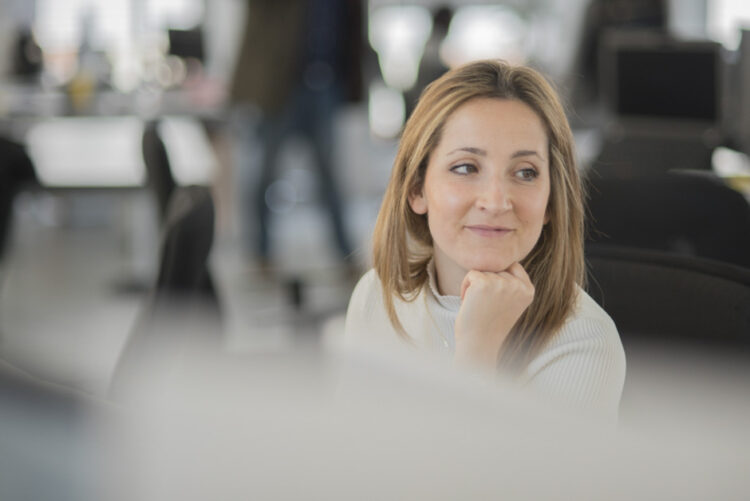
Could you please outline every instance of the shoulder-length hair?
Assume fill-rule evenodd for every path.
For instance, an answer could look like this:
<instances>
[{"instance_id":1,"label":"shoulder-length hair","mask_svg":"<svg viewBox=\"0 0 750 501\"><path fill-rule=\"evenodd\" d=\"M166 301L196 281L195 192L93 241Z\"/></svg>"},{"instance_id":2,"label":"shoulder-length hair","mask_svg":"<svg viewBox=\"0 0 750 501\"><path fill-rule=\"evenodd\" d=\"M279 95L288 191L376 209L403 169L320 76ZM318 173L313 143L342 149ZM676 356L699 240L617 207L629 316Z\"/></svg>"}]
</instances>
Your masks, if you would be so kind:
<instances>
[{"instance_id":1,"label":"shoulder-length hair","mask_svg":"<svg viewBox=\"0 0 750 501\"><path fill-rule=\"evenodd\" d=\"M397 332L409 339L396 313L394 300L413 301L428 279L427 266L432 256L432 240L425 216L414 213L408 202L409 194L421 192L430 155L439 143L445 123L458 108L470 100L478 98L491 98L517 100L529 106L541 119L548 137L550 185L547 213L549 218L536 245L521 262L535 287L534 300L514 326L504 344L500 360L504 364L521 367L540 350L548 339L561 327L575 306L578 285L583 286L584 276L583 240L584 224L583 190L575 159L573 138L564 110L554 89L540 73L528 67L511 65L498 60L486 60L467 64L446 73L425 89L413 113L405 125L391 175L374 230L374 266L383 286L383 298L390 320Z\"/></svg>"}]
</instances>

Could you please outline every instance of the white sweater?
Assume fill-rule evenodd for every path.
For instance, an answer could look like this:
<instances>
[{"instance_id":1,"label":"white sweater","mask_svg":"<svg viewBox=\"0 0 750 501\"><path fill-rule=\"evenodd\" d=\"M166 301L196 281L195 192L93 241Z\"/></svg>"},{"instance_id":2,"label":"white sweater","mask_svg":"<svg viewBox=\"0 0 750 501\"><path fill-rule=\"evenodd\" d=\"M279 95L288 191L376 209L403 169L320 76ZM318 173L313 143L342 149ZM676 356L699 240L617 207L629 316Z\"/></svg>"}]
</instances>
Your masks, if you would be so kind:
<instances>
[{"instance_id":1,"label":"white sweater","mask_svg":"<svg viewBox=\"0 0 750 501\"><path fill-rule=\"evenodd\" d=\"M522 372L518 381L525 387L531 388L554 399L616 419L625 377L625 355L616 327L606 312L584 291L579 288L576 308L560 330L555 333L543 349ZM456 296L441 296L436 290L434 276L431 271L429 285L424 287L414 301L408 302L395 298L396 311L404 328L419 348L452 354L455 348L454 331L455 320L460 306L460 298ZM352 294L346 316L345 332L348 342L363 341L393 347L407 346L390 322L383 303L381 282L375 271L370 269L359 281Z\"/></svg>"}]
</instances>

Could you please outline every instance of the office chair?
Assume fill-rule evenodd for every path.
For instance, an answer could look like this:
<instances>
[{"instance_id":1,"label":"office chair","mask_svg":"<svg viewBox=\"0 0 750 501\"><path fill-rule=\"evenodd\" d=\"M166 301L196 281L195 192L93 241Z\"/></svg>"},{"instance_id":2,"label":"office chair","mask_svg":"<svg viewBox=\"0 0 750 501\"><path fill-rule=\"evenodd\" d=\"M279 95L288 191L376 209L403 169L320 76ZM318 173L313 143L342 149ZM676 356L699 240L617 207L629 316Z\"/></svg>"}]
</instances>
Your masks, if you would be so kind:
<instances>
[{"instance_id":1,"label":"office chair","mask_svg":"<svg viewBox=\"0 0 750 501\"><path fill-rule=\"evenodd\" d=\"M586 250L589 293L612 317L624 341L635 338L685 340L704 342L717 346L750 347L750 270L723 262L648 250L610 246L597 246Z\"/></svg>"},{"instance_id":2,"label":"office chair","mask_svg":"<svg viewBox=\"0 0 750 501\"><path fill-rule=\"evenodd\" d=\"M197 343L215 343L219 338L222 326L220 301L208 267L208 260L214 237L214 207L209 188L200 186L177 187L170 200L162 234L159 270L154 285L133 329L117 364L110 384L110 395L116 400L127 399L129 395L164 377L179 360L184 349L190 349Z\"/></svg>"},{"instance_id":3,"label":"office chair","mask_svg":"<svg viewBox=\"0 0 750 501\"><path fill-rule=\"evenodd\" d=\"M170 198L177 185L173 176L167 150L158 130L159 120L152 120L145 123L142 139L142 154L147 173L149 185L152 189L158 205L160 215L163 221L167 214L167 210Z\"/></svg>"},{"instance_id":4,"label":"office chair","mask_svg":"<svg viewBox=\"0 0 750 501\"><path fill-rule=\"evenodd\" d=\"M648 177L622 178L600 177L593 171L587 179L588 187L588 212L586 238L588 247L604 244L659 250L723 261L750 268L750 206L743 196L709 173L692 174L676 172Z\"/></svg>"},{"instance_id":5,"label":"office chair","mask_svg":"<svg viewBox=\"0 0 750 501\"><path fill-rule=\"evenodd\" d=\"M712 155L716 144L707 144L700 140L689 137L653 137L649 136L621 137L616 134L609 134L604 139L599 153L594 161L594 167L602 176L611 177L628 177L662 175L673 169L686 169L710 172L712 167Z\"/></svg>"},{"instance_id":6,"label":"office chair","mask_svg":"<svg viewBox=\"0 0 750 501\"><path fill-rule=\"evenodd\" d=\"M213 242L215 213L210 188L202 186L178 187L172 195L169 203L163 230L160 264L155 286L155 293L163 295L199 294L208 298L215 298L215 291L208 267L207 262Z\"/></svg>"},{"instance_id":7,"label":"office chair","mask_svg":"<svg viewBox=\"0 0 750 501\"><path fill-rule=\"evenodd\" d=\"M4 137L0 136L0 260L4 256L12 225L13 203L16 195L26 185L39 184L32 161L23 145Z\"/></svg>"}]
</instances>

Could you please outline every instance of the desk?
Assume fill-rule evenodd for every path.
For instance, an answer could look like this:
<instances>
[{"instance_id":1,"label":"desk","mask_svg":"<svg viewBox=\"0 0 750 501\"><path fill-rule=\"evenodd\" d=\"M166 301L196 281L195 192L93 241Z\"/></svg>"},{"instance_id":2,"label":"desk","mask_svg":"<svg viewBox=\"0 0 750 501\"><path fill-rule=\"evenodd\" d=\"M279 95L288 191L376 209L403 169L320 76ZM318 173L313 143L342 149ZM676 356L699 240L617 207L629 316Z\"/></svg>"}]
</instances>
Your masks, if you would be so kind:
<instances>
[{"instance_id":1,"label":"desk","mask_svg":"<svg viewBox=\"0 0 750 501\"><path fill-rule=\"evenodd\" d=\"M26 144L42 186L49 189L64 188L135 188L144 186L147 176L141 152L141 139L144 123L141 118L134 116L89 116L85 117L58 117L42 119L30 124L25 137ZM173 174L178 184L210 184L217 162L205 131L198 121L189 117L164 117L159 127L168 151Z\"/></svg>"},{"instance_id":2,"label":"desk","mask_svg":"<svg viewBox=\"0 0 750 501\"><path fill-rule=\"evenodd\" d=\"M68 223L88 225L108 222L106 216L113 208L117 210L117 221L124 226L126 252L128 267L126 282L149 283L155 272L159 230L158 217L151 199L142 192L148 178L141 151L141 141L144 125L143 119L134 116L40 117L29 122L25 137L27 148L43 190L60 194L65 197L75 197L81 190L106 194L107 200L94 200L98 205L87 204L82 211L68 213ZM203 127L194 117L164 117L160 122L159 130L167 148L174 177L179 185L199 184L210 185L218 163ZM123 206L117 207L117 198L126 191L133 191Z\"/></svg>"}]
</instances>

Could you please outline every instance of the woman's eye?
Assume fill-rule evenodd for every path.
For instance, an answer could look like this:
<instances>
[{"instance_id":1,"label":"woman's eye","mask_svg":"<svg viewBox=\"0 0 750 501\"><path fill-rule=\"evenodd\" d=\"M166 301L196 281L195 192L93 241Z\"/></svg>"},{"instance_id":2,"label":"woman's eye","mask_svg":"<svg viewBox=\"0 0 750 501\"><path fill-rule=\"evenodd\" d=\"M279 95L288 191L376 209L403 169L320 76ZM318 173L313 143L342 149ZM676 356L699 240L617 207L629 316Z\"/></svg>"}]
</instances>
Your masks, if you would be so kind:
<instances>
[{"instance_id":1,"label":"woman's eye","mask_svg":"<svg viewBox=\"0 0 750 501\"><path fill-rule=\"evenodd\" d=\"M533 180L537 178L539 174L534 168L523 168L516 172L516 177L522 180L527 181Z\"/></svg>"},{"instance_id":2,"label":"woman's eye","mask_svg":"<svg viewBox=\"0 0 750 501\"><path fill-rule=\"evenodd\" d=\"M472 173L477 172L476 166L469 164L462 164L453 166L450 170L455 173L462 175L466 175Z\"/></svg>"}]
</instances>

